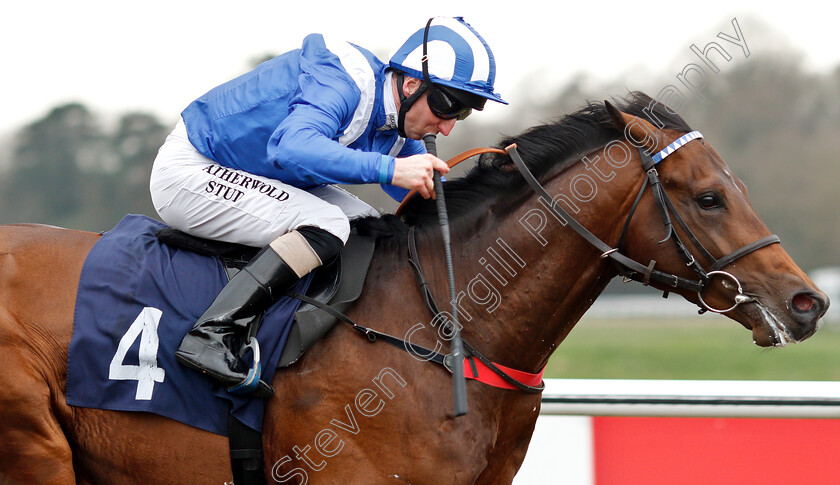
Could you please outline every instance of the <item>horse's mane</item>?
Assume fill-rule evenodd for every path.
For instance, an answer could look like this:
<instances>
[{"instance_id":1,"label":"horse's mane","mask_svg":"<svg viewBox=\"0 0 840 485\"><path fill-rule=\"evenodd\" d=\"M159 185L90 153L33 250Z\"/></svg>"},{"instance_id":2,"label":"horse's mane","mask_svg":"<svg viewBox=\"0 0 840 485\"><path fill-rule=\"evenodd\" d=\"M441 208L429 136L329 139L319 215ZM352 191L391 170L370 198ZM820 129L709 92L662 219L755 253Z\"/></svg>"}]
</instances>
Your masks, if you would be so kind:
<instances>
[{"instance_id":1,"label":"horse's mane","mask_svg":"<svg viewBox=\"0 0 840 485\"><path fill-rule=\"evenodd\" d=\"M622 137L623 133L616 128L603 102L590 102L582 108L555 121L533 127L518 135L504 137L496 147L503 148L515 142L523 159L537 178L561 171L578 162L584 154ZM483 154L476 165L465 176L444 182L446 206L453 231L459 228L469 230L478 220L488 207L493 206L498 212L508 208L525 193L527 185L506 154ZM414 197L403 210L401 217L391 215L354 221L353 227L357 233L385 238L403 239L410 225L415 225L421 231L439 225L435 201ZM619 110L651 122L663 128L685 132L692 131L682 118L645 94L639 91L630 93L626 98L610 100Z\"/></svg>"}]
</instances>

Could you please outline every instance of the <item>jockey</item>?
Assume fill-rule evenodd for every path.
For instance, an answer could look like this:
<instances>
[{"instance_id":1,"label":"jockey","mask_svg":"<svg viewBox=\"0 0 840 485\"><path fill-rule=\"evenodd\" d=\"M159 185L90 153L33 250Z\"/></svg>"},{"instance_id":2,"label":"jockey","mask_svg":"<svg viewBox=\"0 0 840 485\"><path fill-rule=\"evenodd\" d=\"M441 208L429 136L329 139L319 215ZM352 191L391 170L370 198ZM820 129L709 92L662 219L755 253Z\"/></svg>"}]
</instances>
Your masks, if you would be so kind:
<instances>
[{"instance_id":1,"label":"jockey","mask_svg":"<svg viewBox=\"0 0 840 485\"><path fill-rule=\"evenodd\" d=\"M152 200L161 219L174 228L199 237L260 247L260 252L231 279L181 343L176 355L180 363L207 374L234 389L248 379L248 370L237 354L250 323L303 276L337 255L350 234L349 219L378 214L373 208L335 185L377 183L397 201L414 188L426 199L433 195L433 169L445 174L449 169L443 161L427 153L420 139L427 133L449 135L456 121L466 118L473 109L482 110L487 99L506 104L494 91L495 61L488 44L461 18L435 17L407 39L384 64L366 49L318 34L307 35L301 48L268 60L247 73L209 91L186 108L155 159L150 184ZM272 393L270 386L260 382L261 390Z\"/></svg>"}]
</instances>

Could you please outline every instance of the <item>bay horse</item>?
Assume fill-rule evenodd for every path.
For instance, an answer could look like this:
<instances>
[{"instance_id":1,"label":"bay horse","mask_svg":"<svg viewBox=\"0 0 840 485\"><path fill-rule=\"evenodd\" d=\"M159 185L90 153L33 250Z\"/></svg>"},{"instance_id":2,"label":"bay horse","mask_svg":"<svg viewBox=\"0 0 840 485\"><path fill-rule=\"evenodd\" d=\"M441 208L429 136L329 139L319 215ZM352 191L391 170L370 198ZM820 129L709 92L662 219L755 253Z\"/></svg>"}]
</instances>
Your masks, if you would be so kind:
<instances>
[{"instance_id":1,"label":"bay horse","mask_svg":"<svg viewBox=\"0 0 840 485\"><path fill-rule=\"evenodd\" d=\"M779 346L811 336L829 302L775 240L755 248L752 243L772 236L751 206L745 188L709 143L697 137L676 150L655 167L658 179L641 168L646 155L657 153L691 131L682 118L642 93L633 93L624 100L590 104L575 113L502 141L500 148L515 143L521 157L555 203L548 204L528 185L508 154L485 154L466 176L445 182L451 229L463 338L495 363L536 374L609 282L621 272L614 254L640 262L645 271L633 273L655 289L677 293L691 302L716 309L750 330L758 346ZM341 323L290 368L274 375L276 394L267 404L263 435L265 476L272 483L457 484L510 484L524 459L540 408L540 395L496 387L468 380L469 414L453 417L451 376L443 369L392 346L369 342ZM65 401L67 351L71 338L76 290L83 261L100 234L36 225L13 225L0 228L0 460L0 484L228 484L231 476L227 438L154 415L71 407ZM409 225L431 293L446 296L446 273L433 201L411 200L403 216L359 221L355 230L379 236L363 295L346 315L355 321L432 349L444 340L428 312L406 257ZM572 230L551 206L561 207L613 251L602 251ZM709 270L715 261L724 263L697 293L690 285L674 287L662 275L686 281L698 280L697 269ZM673 223L656 202L665 192L686 225ZM696 262L693 268L670 235L679 237Z\"/></svg>"}]
</instances>

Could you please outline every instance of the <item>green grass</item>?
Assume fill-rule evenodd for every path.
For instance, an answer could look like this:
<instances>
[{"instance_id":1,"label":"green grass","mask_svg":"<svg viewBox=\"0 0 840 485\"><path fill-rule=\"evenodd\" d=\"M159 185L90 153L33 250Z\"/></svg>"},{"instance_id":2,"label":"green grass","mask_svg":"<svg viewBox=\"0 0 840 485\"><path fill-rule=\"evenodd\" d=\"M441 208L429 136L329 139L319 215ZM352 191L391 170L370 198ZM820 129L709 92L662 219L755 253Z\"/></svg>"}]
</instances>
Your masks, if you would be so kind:
<instances>
[{"instance_id":1,"label":"green grass","mask_svg":"<svg viewBox=\"0 0 840 485\"><path fill-rule=\"evenodd\" d=\"M637 379L785 380L840 380L840 328L824 327L807 341L780 349L773 348L765 349L753 345L751 332L731 320L707 315L703 317L651 322L641 321L616 321L585 319L580 322L554 354L549 362L545 376L552 378Z\"/></svg>"}]
</instances>

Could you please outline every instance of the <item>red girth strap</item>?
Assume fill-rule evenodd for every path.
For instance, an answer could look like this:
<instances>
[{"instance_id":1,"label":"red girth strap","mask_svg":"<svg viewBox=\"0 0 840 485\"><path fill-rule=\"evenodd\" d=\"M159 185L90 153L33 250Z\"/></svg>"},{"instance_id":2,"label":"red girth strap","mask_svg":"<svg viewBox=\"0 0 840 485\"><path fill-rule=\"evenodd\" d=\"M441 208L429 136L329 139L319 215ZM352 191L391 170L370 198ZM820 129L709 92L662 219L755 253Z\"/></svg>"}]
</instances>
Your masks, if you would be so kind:
<instances>
[{"instance_id":1,"label":"red girth strap","mask_svg":"<svg viewBox=\"0 0 840 485\"><path fill-rule=\"evenodd\" d=\"M516 390L517 388L507 382L479 360L466 357L464 363L464 368L465 378L474 379L485 384L500 388ZM495 363L492 363L509 376L522 384L533 387L536 387L541 385L545 368L541 369L538 373L534 374L514 369Z\"/></svg>"}]
</instances>

